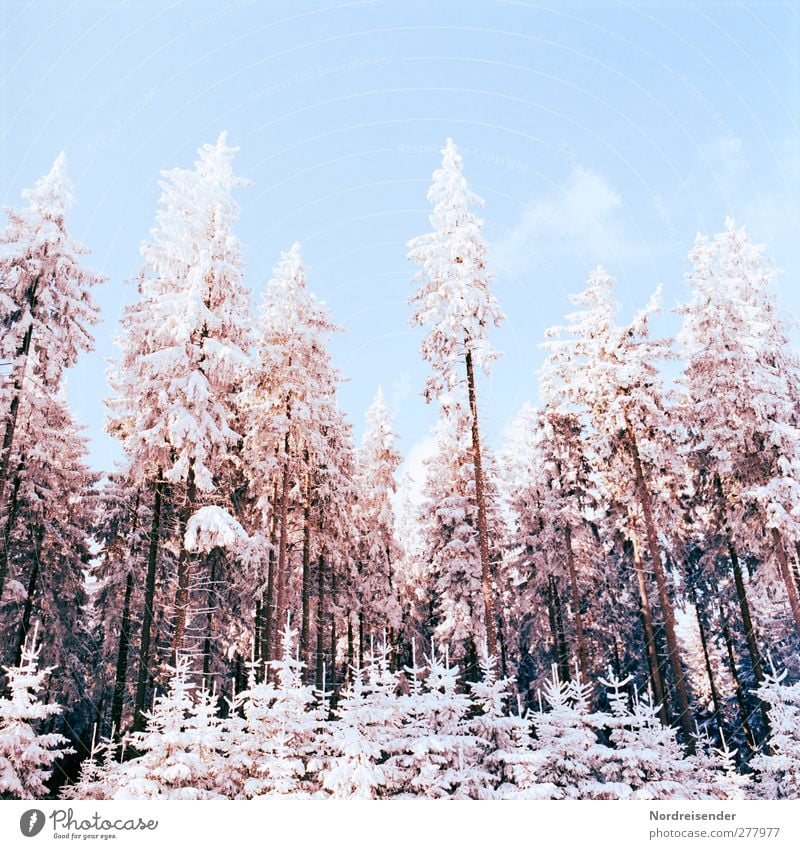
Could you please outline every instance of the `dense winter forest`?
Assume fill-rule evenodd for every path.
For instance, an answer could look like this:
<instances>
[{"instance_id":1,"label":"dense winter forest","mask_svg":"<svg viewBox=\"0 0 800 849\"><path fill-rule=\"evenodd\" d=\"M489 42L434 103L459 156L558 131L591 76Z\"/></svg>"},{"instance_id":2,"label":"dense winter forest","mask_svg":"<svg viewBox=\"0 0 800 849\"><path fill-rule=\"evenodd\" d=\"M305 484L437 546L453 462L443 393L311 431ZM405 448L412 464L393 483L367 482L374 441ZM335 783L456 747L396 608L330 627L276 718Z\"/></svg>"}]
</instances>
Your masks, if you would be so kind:
<instances>
[{"instance_id":1,"label":"dense winter forest","mask_svg":"<svg viewBox=\"0 0 800 849\"><path fill-rule=\"evenodd\" d=\"M378 390L359 447L336 397L341 378L327 349L339 329L316 296L298 243L279 257L254 313L237 236L235 150L224 135L200 149L194 168L165 171L151 239L142 245L137 302L126 309L110 381L107 428L124 447L125 462L103 476L89 471L85 438L66 401L65 373L90 346L99 315L91 291L105 280L84 265L85 248L69 235L70 186L63 154L9 214L0 252L0 628L4 669L0 685L0 797L5 798L246 798L272 796L408 798L798 798L800 785L800 364L773 289L776 270L730 219L717 236L698 236L686 264L689 293L676 339L655 338L652 327L661 302L658 290L630 323L619 322L612 276L594 269L563 325L547 332L537 406L524 406L498 452L481 437L481 382L496 357L490 330L502 322L480 220L456 146L449 140L429 191L431 232L409 241L409 258L417 267L409 315L424 331L421 355L431 365L424 395L440 412L421 505L395 495L400 456L388 406Z\"/></svg>"}]
</instances>

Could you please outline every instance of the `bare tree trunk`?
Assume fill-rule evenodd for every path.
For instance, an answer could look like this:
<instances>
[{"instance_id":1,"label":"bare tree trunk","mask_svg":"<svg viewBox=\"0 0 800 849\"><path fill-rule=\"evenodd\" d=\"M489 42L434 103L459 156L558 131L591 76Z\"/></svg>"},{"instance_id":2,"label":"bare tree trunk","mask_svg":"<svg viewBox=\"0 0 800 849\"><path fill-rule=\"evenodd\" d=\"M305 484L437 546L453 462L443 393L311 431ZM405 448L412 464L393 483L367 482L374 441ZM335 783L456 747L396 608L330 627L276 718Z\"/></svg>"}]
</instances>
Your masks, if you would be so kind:
<instances>
[{"instance_id":1,"label":"bare tree trunk","mask_svg":"<svg viewBox=\"0 0 800 849\"><path fill-rule=\"evenodd\" d=\"M18 666L21 661L23 648L30 629L30 624L41 566L40 559L41 548L44 535L44 527L40 525L35 530L31 529L31 536L33 544L33 562L28 583L25 603L19 628L13 666Z\"/></svg>"},{"instance_id":2,"label":"bare tree trunk","mask_svg":"<svg viewBox=\"0 0 800 849\"><path fill-rule=\"evenodd\" d=\"M311 577L310 571L311 541L311 530L310 525L311 501L310 472L308 468L309 460L308 452L306 450L305 455L306 468L305 485L305 500L303 514L302 588L302 617L300 637L300 658L308 669L310 645L309 647Z\"/></svg>"},{"instance_id":3,"label":"bare tree trunk","mask_svg":"<svg viewBox=\"0 0 800 849\"><path fill-rule=\"evenodd\" d=\"M613 639L612 647L613 651L612 657L614 673L618 679L622 680L622 668L617 635L615 632Z\"/></svg>"},{"instance_id":4,"label":"bare tree trunk","mask_svg":"<svg viewBox=\"0 0 800 849\"><path fill-rule=\"evenodd\" d=\"M651 608L648 595L644 568L638 548L635 544L633 556L639 594L641 616L646 646L646 652L655 701L659 706L660 719L665 726L670 724L666 692L661 672Z\"/></svg>"},{"instance_id":5,"label":"bare tree trunk","mask_svg":"<svg viewBox=\"0 0 800 849\"><path fill-rule=\"evenodd\" d=\"M316 623L316 687L318 691L322 691L325 675L324 642L325 605L324 590L324 553L320 552L318 557L317 578L317 600Z\"/></svg>"},{"instance_id":6,"label":"bare tree trunk","mask_svg":"<svg viewBox=\"0 0 800 849\"><path fill-rule=\"evenodd\" d=\"M493 656L497 655L496 629L493 592L490 568L488 530L485 496L484 476L482 463L475 381L471 351L467 349L465 357L470 411L472 424L472 443L475 477L479 546L481 562L481 578L484 603L484 618L486 634L487 652Z\"/></svg>"},{"instance_id":7,"label":"bare tree trunk","mask_svg":"<svg viewBox=\"0 0 800 849\"><path fill-rule=\"evenodd\" d=\"M794 545L796 554L796 558L793 571L795 579L795 583L799 594L800 592L800 541L796 541Z\"/></svg>"},{"instance_id":8,"label":"bare tree trunk","mask_svg":"<svg viewBox=\"0 0 800 849\"><path fill-rule=\"evenodd\" d=\"M571 530L568 525L565 529L565 537L568 571L574 611L578 652L578 660L580 672L584 681L588 680L589 671L582 611L581 609L582 601L579 591L575 564Z\"/></svg>"},{"instance_id":9,"label":"bare tree trunk","mask_svg":"<svg viewBox=\"0 0 800 849\"><path fill-rule=\"evenodd\" d=\"M276 537L277 529L277 482L273 485L272 508L270 519L270 549L268 557L268 571L267 594L263 622L263 628L261 640L261 655L260 660L266 661L270 660L273 642L273 626L276 619L274 606L276 597L275 586Z\"/></svg>"},{"instance_id":10,"label":"bare tree trunk","mask_svg":"<svg viewBox=\"0 0 800 849\"><path fill-rule=\"evenodd\" d=\"M359 613L359 625L358 630L359 634L358 641L358 659L359 667L363 669L364 665L364 651L366 628L365 618L362 609Z\"/></svg>"},{"instance_id":11,"label":"bare tree trunk","mask_svg":"<svg viewBox=\"0 0 800 849\"><path fill-rule=\"evenodd\" d=\"M728 550L731 563L740 611L746 642L756 684L760 685L763 680L763 670L759 651L756 640L755 631L752 621L738 554L733 542L728 536Z\"/></svg>"},{"instance_id":12,"label":"bare tree trunk","mask_svg":"<svg viewBox=\"0 0 800 849\"><path fill-rule=\"evenodd\" d=\"M680 716L679 721L684 734L686 748L690 752L695 751L694 732L685 676L680 657L675 630L675 621L674 612L667 585L659 548L649 489L646 482L633 428L628 422L628 434L634 466L635 478L640 502L644 516L651 562L655 576L664 625L670 664L673 674Z\"/></svg>"},{"instance_id":13,"label":"bare tree trunk","mask_svg":"<svg viewBox=\"0 0 800 849\"><path fill-rule=\"evenodd\" d=\"M194 510L196 495L193 461L190 461L187 479L185 502L179 513L178 522L178 536L180 547L177 570L177 584L174 601L175 621L172 644L172 664L177 666L177 661L183 645L189 606L189 590L192 567L190 555L185 546L185 536L189 520Z\"/></svg>"},{"instance_id":14,"label":"bare tree trunk","mask_svg":"<svg viewBox=\"0 0 800 849\"><path fill-rule=\"evenodd\" d=\"M777 528L772 528L772 537L776 555L779 563L780 570L787 592L790 606L796 630L800 635L800 600L788 561L786 551L784 547L782 538Z\"/></svg>"},{"instance_id":15,"label":"bare tree trunk","mask_svg":"<svg viewBox=\"0 0 800 849\"><path fill-rule=\"evenodd\" d=\"M128 664L128 653L130 642L130 631L131 603L133 587L133 571L130 567L135 553L136 541L136 535L138 528L141 490L137 490L134 506L129 555L129 565L126 584L119 639L111 713L111 732L112 739L117 740L121 737L121 733L124 699L127 682Z\"/></svg>"},{"instance_id":16,"label":"bare tree trunk","mask_svg":"<svg viewBox=\"0 0 800 849\"><path fill-rule=\"evenodd\" d=\"M337 682L341 680L336 674L337 648L336 613L335 607L337 590L336 569L331 564L330 573L330 640L331 678L334 689Z\"/></svg>"},{"instance_id":17,"label":"bare tree trunk","mask_svg":"<svg viewBox=\"0 0 800 849\"><path fill-rule=\"evenodd\" d=\"M17 421L32 340L34 321L37 303L37 291L40 279L37 275L26 294L30 322L15 355L15 361L23 360L18 365L13 384L13 393L5 425L2 447L0 451L0 508L4 503L5 492ZM2 586L0 586L0 596L2 593Z\"/></svg>"},{"instance_id":18,"label":"bare tree trunk","mask_svg":"<svg viewBox=\"0 0 800 849\"><path fill-rule=\"evenodd\" d=\"M12 492L5 521L3 528L2 541L0 548L0 599L2 599L3 590L8 571L11 536L16 520L18 509L18 496L21 483L21 473L23 465L21 461L18 468L18 473L15 475L12 487Z\"/></svg>"},{"instance_id":19,"label":"bare tree trunk","mask_svg":"<svg viewBox=\"0 0 800 849\"><path fill-rule=\"evenodd\" d=\"M261 639L264 619L264 605L259 598L256 603L253 626L253 638L252 659L255 664L262 659Z\"/></svg>"},{"instance_id":20,"label":"bare tree trunk","mask_svg":"<svg viewBox=\"0 0 800 849\"><path fill-rule=\"evenodd\" d=\"M289 486L289 434L287 429L284 441L284 461L282 469L280 509L278 520L279 531L277 571L276 578L276 594L275 617L274 625L276 636L285 623L286 615L286 607L288 545L288 508ZM272 645L273 659L279 659L279 641L277 637Z\"/></svg>"},{"instance_id":21,"label":"bare tree trunk","mask_svg":"<svg viewBox=\"0 0 800 849\"><path fill-rule=\"evenodd\" d=\"M720 697L717 689L714 675L709 652L705 626L696 600L694 606L700 637L706 671L710 686L714 708L714 714L717 724L718 731L721 738L724 733L724 715L722 710Z\"/></svg>"},{"instance_id":22,"label":"bare tree trunk","mask_svg":"<svg viewBox=\"0 0 800 849\"><path fill-rule=\"evenodd\" d=\"M507 664L508 664L505 632L504 623L504 617L501 616L498 628L498 638L500 670L500 676L504 679L508 677L508 671Z\"/></svg>"},{"instance_id":23,"label":"bare tree trunk","mask_svg":"<svg viewBox=\"0 0 800 849\"><path fill-rule=\"evenodd\" d=\"M217 578L216 569L219 552L215 548L210 555L210 576L207 596L206 629L203 651L203 683L206 690L211 690L211 669L212 649L213 613L215 609L216 599L215 591Z\"/></svg>"},{"instance_id":24,"label":"bare tree trunk","mask_svg":"<svg viewBox=\"0 0 800 849\"><path fill-rule=\"evenodd\" d=\"M153 610L160 531L162 498L164 486L161 469L159 469L154 489L154 499L151 523L147 572L146 577L139 654L139 663L135 701L133 731L141 731L144 727L145 720L144 713L149 670L151 629L154 616Z\"/></svg>"},{"instance_id":25,"label":"bare tree trunk","mask_svg":"<svg viewBox=\"0 0 800 849\"><path fill-rule=\"evenodd\" d=\"M126 580L126 585L120 631L111 714L111 735L114 740L118 740L121 735L122 717L125 692L127 680L128 658L128 648L130 640L130 612L133 583L133 573L129 570Z\"/></svg>"},{"instance_id":26,"label":"bare tree trunk","mask_svg":"<svg viewBox=\"0 0 800 849\"><path fill-rule=\"evenodd\" d=\"M553 629L554 639L559 675L562 681L571 681L571 674L569 660L569 653L565 633L561 601L555 576L550 576L548 586L552 612L551 627Z\"/></svg>"},{"instance_id":27,"label":"bare tree trunk","mask_svg":"<svg viewBox=\"0 0 800 849\"><path fill-rule=\"evenodd\" d=\"M729 667L734 684L737 703L741 719L741 724L746 736L749 746L755 751L758 747L758 741L750 723L750 718L741 681L737 669L733 644L724 612L721 612L721 629L726 647Z\"/></svg>"},{"instance_id":28,"label":"bare tree trunk","mask_svg":"<svg viewBox=\"0 0 800 849\"><path fill-rule=\"evenodd\" d=\"M347 678L349 681L350 673L355 663L355 655L354 636L352 619L348 616L348 629L347 633L348 647L348 674ZM363 668L362 664L359 664L359 668Z\"/></svg>"},{"instance_id":29,"label":"bare tree trunk","mask_svg":"<svg viewBox=\"0 0 800 849\"><path fill-rule=\"evenodd\" d=\"M725 535L737 596L746 642L756 684L760 685L763 680L763 671L760 653L758 647L739 558L726 512L724 511L725 497L720 475L714 474L714 486L719 500L721 513L720 521Z\"/></svg>"}]
</instances>

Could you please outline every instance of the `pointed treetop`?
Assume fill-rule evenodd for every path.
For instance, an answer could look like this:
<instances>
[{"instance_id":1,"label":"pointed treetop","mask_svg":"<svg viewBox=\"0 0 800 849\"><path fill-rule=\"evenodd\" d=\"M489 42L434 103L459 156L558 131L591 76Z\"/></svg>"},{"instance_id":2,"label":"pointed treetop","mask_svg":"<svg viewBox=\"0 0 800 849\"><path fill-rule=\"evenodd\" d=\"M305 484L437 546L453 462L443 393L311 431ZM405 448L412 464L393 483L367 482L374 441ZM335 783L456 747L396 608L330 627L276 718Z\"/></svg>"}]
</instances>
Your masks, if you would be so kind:
<instances>
[{"instance_id":1,"label":"pointed treetop","mask_svg":"<svg viewBox=\"0 0 800 849\"><path fill-rule=\"evenodd\" d=\"M73 204L72 189L73 185L67 174L67 159L63 150L55 160L49 172L37 180L33 187L25 189L21 193L23 198L29 202L31 209L36 211L46 218L57 219L63 218L66 212Z\"/></svg>"},{"instance_id":2,"label":"pointed treetop","mask_svg":"<svg viewBox=\"0 0 800 849\"><path fill-rule=\"evenodd\" d=\"M232 163L240 148L228 144L228 130L222 130L215 143L205 143L197 152L199 159L195 162L197 173L203 177L218 183L224 190L228 191L234 188L251 186L251 181L234 175Z\"/></svg>"}]
</instances>

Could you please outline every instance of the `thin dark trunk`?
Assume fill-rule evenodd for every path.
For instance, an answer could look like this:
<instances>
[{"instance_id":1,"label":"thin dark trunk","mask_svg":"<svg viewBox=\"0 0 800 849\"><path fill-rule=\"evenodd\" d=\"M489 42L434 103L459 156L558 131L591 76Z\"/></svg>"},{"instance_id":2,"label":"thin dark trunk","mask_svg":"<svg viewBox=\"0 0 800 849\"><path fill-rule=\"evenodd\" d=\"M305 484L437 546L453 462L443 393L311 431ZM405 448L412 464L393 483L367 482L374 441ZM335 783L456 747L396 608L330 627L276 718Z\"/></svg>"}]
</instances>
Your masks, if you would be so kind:
<instances>
[{"instance_id":1,"label":"thin dark trunk","mask_svg":"<svg viewBox=\"0 0 800 849\"><path fill-rule=\"evenodd\" d=\"M796 541L795 544L796 559L794 571L796 585L798 589L798 592L800 592L800 541Z\"/></svg>"},{"instance_id":2,"label":"thin dark trunk","mask_svg":"<svg viewBox=\"0 0 800 849\"><path fill-rule=\"evenodd\" d=\"M562 682L571 680L568 650L564 628L562 606L555 576L549 576L549 593L551 608L551 627L553 631L554 645L559 673Z\"/></svg>"},{"instance_id":3,"label":"thin dark trunk","mask_svg":"<svg viewBox=\"0 0 800 849\"><path fill-rule=\"evenodd\" d=\"M613 638L612 648L613 652L612 658L614 671L615 675L618 680L622 680L622 668L618 642L618 639L616 633Z\"/></svg>"},{"instance_id":4,"label":"thin dark trunk","mask_svg":"<svg viewBox=\"0 0 800 849\"><path fill-rule=\"evenodd\" d=\"M493 656L497 656L496 627L489 555L488 524L485 500L485 490L479 431L479 425L475 381L471 351L467 349L465 358L467 375L468 393L472 427L472 443L475 478L479 545L481 564L481 578L484 606L484 617L486 634L487 652Z\"/></svg>"},{"instance_id":5,"label":"thin dark trunk","mask_svg":"<svg viewBox=\"0 0 800 849\"><path fill-rule=\"evenodd\" d=\"M664 725L670 725L669 711L664 683L661 672L651 608L647 590L645 573L638 547L634 546L633 556L639 594L640 610L645 640L646 652L655 701L659 706L660 718Z\"/></svg>"},{"instance_id":6,"label":"thin dark trunk","mask_svg":"<svg viewBox=\"0 0 800 849\"><path fill-rule=\"evenodd\" d=\"M720 697L717 689L709 652L706 631L698 604L695 601L694 605L704 659L705 666L710 686L714 708L714 713L720 738L723 739L724 729L724 715L722 710Z\"/></svg>"},{"instance_id":7,"label":"thin dark trunk","mask_svg":"<svg viewBox=\"0 0 800 849\"><path fill-rule=\"evenodd\" d=\"M364 656L365 630L366 626L363 611L359 611L358 645L358 658L359 668L364 668Z\"/></svg>"},{"instance_id":8,"label":"thin dark trunk","mask_svg":"<svg viewBox=\"0 0 800 849\"><path fill-rule=\"evenodd\" d=\"M477 683L480 679L480 666L477 648L474 638L470 638L467 642L466 647L466 653L464 667L464 676L466 681L472 683Z\"/></svg>"},{"instance_id":9,"label":"thin dark trunk","mask_svg":"<svg viewBox=\"0 0 800 849\"><path fill-rule=\"evenodd\" d=\"M787 592L789 602L796 630L800 635L800 598L789 564L785 548L780 534L777 528L772 528L772 534L773 544L779 564L780 570Z\"/></svg>"},{"instance_id":10,"label":"thin dark trunk","mask_svg":"<svg viewBox=\"0 0 800 849\"><path fill-rule=\"evenodd\" d=\"M760 685L763 680L763 670L748 601L737 551L729 536L728 541L728 548L742 621L746 642L756 684Z\"/></svg>"},{"instance_id":11,"label":"thin dark trunk","mask_svg":"<svg viewBox=\"0 0 800 849\"><path fill-rule=\"evenodd\" d=\"M501 678L507 678L507 653L505 633L503 625L504 618L501 615L498 630L498 642L500 655L499 659L500 663L500 674Z\"/></svg>"},{"instance_id":12,"label":"thin dark trunk","mask_svg":"<svg viewBox=\"0 0 800 849\"><path fill-rule=\"evenodd\" d=\"M747 647L756 684L760 685L763 680L763 671L760 654L753 625L739 558L724 506L721 506L721 524L725 534L728 551L732 569L737 596ZM714 477L714 485L720 505L724 505L726 501L720 477L717 473Z\"/></svg>"},{"instance_id":13,"label":"thin dark trunk","mask_svg":"<svg viewBox=\"0 0 800 849\"><path fill-rule=\"evenodd\" d=\"M646 482L636 439L632 426L628 424L628 434L634 466L635 478L640 502L644 516L649 551L655 577L664 625L670 664L673 674L680 716L679 721L684 734L684 742L688 751L693 752L695 748L694 731L684 671L681 661L675 629L674 611L670 597L661 558L649 489Z\"/></svg>"},{"instance_id":14,"label":"thin dark trunk","mask_svg":"<svg viewBox=\"0 0 800 849\"><path fill-rule=\"evenodd\" d=\"M573 603L578 651L578 659L579 667L583 680L587 681L589 672L582 609L582 601L579 591L575 564L571 528L565 527L565 536L568 572Z\"/></svg>"},{"instance_id":15,"label":"thin dark trunk","mask_svg":"<svg viewBox=\"0 0 800 849\"><path fill-rule=\"evenodd\" d=\"M160 532L162 497L164 484L161 478L160 468L154 489L154 501L152 514L146 578L139 652L139 664L135 702L133 731L143 730L145 722L144 711L149 676L150 641L154 612L153 608Z\"/></svg>"},{"instance_id":16,"label":"thin dark trunk","mask_svg":"<svg viewBox=\"0 0 800 849\"><path fill-rule=\"evenodd\" d=\"M300 658L305 665L305 669L309 668L310 653L309 638L310 622L309 624L311 585L310 563L311 551L311 530L310 526L311 500L310 474L308 470L309 457L306 451L305 460L307 467L305 485L305 500L303 514L302 586L302 617L300 639Z\"/></svg>"},{"instance_id":17,"label":"thin dark trunk","mask_svg":"<svg viewBox=\"0 0 800 849\"><path fill-rule=\"evenodd\" d=\"M741 720L741 725L744 730L748 744L754 751L758 748L758 743L750 722L750 717L744 694L744 690L737 670L735 654L732 640L724 612L721 612L721 629L726 648L730 673L734 682L736 698Z\"/></svg>"},{"instance_id":18,"label":"thin dark trunk","mask_svg":"<svg viewBox=\"0 0 800 849\"><path fill-rule=\"evenodd\" d=\"M336 576L336 571L332 564L330 571L330 652L332 676L331 677L335 692L335 684L342 679L337 677L336 667L337 657L337 642L336 619L336 611L335 611L337 587Z\"/></svg>"},{"instance_id":19,"label":"thin dark trunk","mask_svg":"<svg viewBox=\"0 0 800 849\"><path fill-rule=\"evenodd\" d=\"M22 478L21 473L23 464L20 462L17 473L14 478L11 496L2 533L2 544L0 547L0 599L2 599L3 590L8 571L11 537L18 511L18 496Z\"/></svg>"},{"instance_id":20,"label":"thin dark trunk","mask_svg":"<svg viewBox=\"0 0 800 849\"><path fill-rule=\"evenodd\" d=\"M36 294L40 279L38 276L34 281L26 294L30 319L30 323L15 354L15 359L17 363L17 372L14 377L12 398L9 407L0 455L0 506L4 504L5 491L12 452L17 421L31 345L37 302Z\"/></svg>"},{"instance_id":21,"label":"thin dark trunk","mask_svg":"<svg viewBox=\"0 0 800 849\"><path fill-rule=\"evenodd\" d=\"M355 663L355 657L354 636L352 619L348 616L348 630L347 634L348 648L348 673L347 678L349 681L351 671ZM359 668L363 668L363 666L360 662Z\"/></svg>"},{"instance_id":22,"label":"thin dark trunk","mask_svg":"<svg viewBox=\"0 0 800 849\"><path fill-rule=\"evenodd\" d=\"M288 510L289 488L289 434L287 430L284 441L284 460L282 470L280 509L278 520L279 526L278 560L277 565L275 618L274 627L277 635L285 623L286 615L286 597L288 578L287 574L288 566ZM279 659L279 640L275 639L272 648L274 659Z\"/></svg>"},{"instance_id":23,"label":"thin dark trunk","mask_svg":"<svg viewBox=\"0 0 800 849\"><path fill-rule=\"evenodd\" d=\"M275 597L275 534L273 533L270 539L270 546L267 571L267 602L264 606L263 629L261 633L261 660L268 661L272 656L272 625L275 620L275 609L274 605Z\"/></svg>"},{"instance_id":24,"label":"thin dark trunk","mask_svg":"<svg viewBox=\"0 0 800 849\"><path fill-rule=\"evenodd\" d=\"M112 701L111 718L111 734L113 739L118 740L121 734L123 707L127 678L128 649L130 640L130 613L133 584L133 574L130 570L127 576L118 648L114 690Z\"/></svg>"},{"instance_id":25,"label":"thin dark trunk","mask_svg":"<svg viewBox=\"0 0 800 849\"><path fill-rule=\"evenodd\" d=\"M129 565L126 583L118 647L118 653L115 674L115 682L112 700L111 719L111 733L112 739L117 740L121 737L121 731L124 699L127 682L128 666L128 653L130 642L131 603L133 587L133 572ZM136 545L136 536L138 529L141 490L137 490L134 506L129 555L129 564L133 562Z\"/></svg>"},{"instance_id":26,"label":"thin dark trunk","mask_svg":"<svg viewBox=\"0 0 800 849\"><path fill-rule=\"evenodd\" d=\"M277 519L276 507L277 503L277 483L273 487L272 513L270 519L270 549L268 557L268 570L267 593L263 623L263 629L261 641L261 660L270 661L273 642L273 626L276 618L274 609L276 593L275 588L276 541Z\"/></svg>"},{"instance_id":27,"label":"thin dark trunk","mask_svg":"<svg viewBox=\"0 0 800 849\"><path fill-rule=\"evenodd\" d=\"M189 599L189 590L192 567L192 559L185 545L185 537L188 524L195 507L196 491L193 461L190 461L187 479L185 500L178 517L178 537L180 548L177 569L177 583L174 601L175 620L171 652L173 665L177 665L178 658L183 647L188 615Z\"/></svg>"},{"instance_id":28,"label":"thin dark trunk","mask_svg":"<svg viewBox=\"0 0 800 849\"><path fill-rule=\"evenodd\" d=\"M211 690L211 668L212 652L213 614L216 602L215 591L217 577L216 570L218 551L215 549L210 556L210 577L207 598L206 629L203 651L203 679L205 690Z\"/></svg>"},{"instance_id":29,"label":"thin dark trunk","mask_svg":"<svg viewBox=\"0 0 800 849\"><path fill-rule=\"evenodd\" d=\"M264 607L261 600L257 600L254 615L254 627L252 659L255 664L261 660L261 638L263 625Z\"/></svg>"},{"instance_id":30,"label":"thin dark trunk","mask_svg":"<svg viewBox=\"0 0 800 849\"><path fill-rule=\"evenodd\" d=\"M33 562L27 588L27 592L18 634L14 662L14 666L18 666L21 661L23 648L30 629L30 625L40 570L40 554L42 542L44 535L44 528L40 526L35 532L33 556Z\"/></svg>"},{"instance_id":31,"label":"thin dark trunk","mask_svg":"<svg viewBox=\"0 0 800 849\"><path fill-rule=\"evenodd\" d=\"M243 667L242 658L237 652L235 659L233 677L233 693L236 695L244 691L247 686L247 682Z\"/></svg>"},{"instance_id":32,"label":"thin dark trunk","mask_svg":"<svg viewBox=\"0 0 800 849\"><path fill-rule=\"evenodd\" d=\"M316 623L316 687L318 691L322 691L325 677L324 642L325 601L324 596L324 556L321 551L318 557L317 578L317 600Z\"/></svg>"}]
</instances>

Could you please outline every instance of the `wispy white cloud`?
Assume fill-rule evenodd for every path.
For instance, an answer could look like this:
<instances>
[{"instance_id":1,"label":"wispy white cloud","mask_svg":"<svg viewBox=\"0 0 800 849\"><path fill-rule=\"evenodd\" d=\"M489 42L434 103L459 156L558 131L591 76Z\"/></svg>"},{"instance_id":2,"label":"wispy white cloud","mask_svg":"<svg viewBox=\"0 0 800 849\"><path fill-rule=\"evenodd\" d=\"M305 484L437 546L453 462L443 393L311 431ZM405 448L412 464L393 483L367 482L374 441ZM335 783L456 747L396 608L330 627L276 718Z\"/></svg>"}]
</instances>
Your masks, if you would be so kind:
<instances>
[{"instance_id":1,"label":"wispy white cloud","mask_svg":"<svg viewBox=\"0 0 800 849\"><path fill-rule=\"evenodd\" d=\"M413 444L407 453L404 461L399 468L397 474L398 486L393 500L396 511L407 499L413 504L418 505L422 503L424 499L423 490L427 472L426 461L434 455L436 448L436 441L433 434L429 434Z\"/></svg>"},{"instance_id":2,"label":"wispy white cloud","mask_svg":"<svg viewBox=\"0 0 800 849\"><path fill-rule=\"evenodd\" d=\"M586 269L600 262L626 262L640 256L642 248L632 236L626 220L624 203L620 195L603 175L577 164L563 185L537 198L526 206L519 220L493 248L494 259L501 267L514 272L522 271L544 256L555 261L565 256L577 258Z\"/></svg>"}]
</instances>

